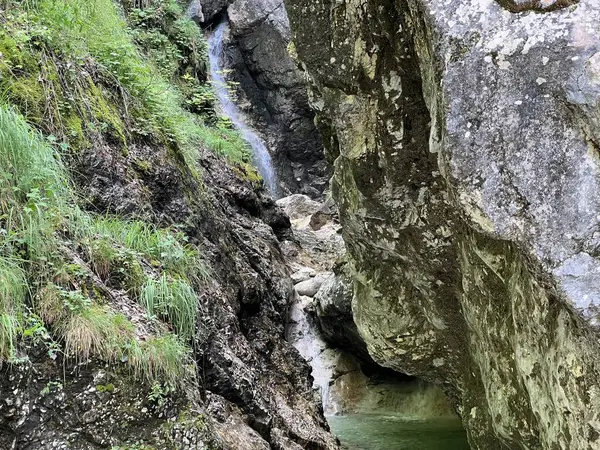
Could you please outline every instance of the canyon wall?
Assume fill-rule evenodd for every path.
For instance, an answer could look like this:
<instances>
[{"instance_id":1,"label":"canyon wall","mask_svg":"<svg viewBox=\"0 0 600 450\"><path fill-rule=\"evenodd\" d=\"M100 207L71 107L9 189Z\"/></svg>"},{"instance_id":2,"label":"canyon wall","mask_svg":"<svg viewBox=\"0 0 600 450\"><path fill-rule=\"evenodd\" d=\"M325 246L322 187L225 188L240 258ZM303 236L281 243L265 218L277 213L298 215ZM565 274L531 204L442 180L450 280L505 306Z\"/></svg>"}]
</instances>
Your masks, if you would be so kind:
<instances>
[{"instance_id":1,"label":"canyon wall","mask_svg":"<svg viewBox=\"0 0 600 450\"><path fill-rule=\"evenodd\" d=\"M395 0L334 1L286 0L296 50L311 80L311 101L334 168L333 189L353 270L353 316L370 354L378 364L440 384L460 414L474 449L586 449L600 446L599 384L600 366L596 310L600 298L598 244L600 219L598 153L599 132L600 8L594 1L562 2Z\"/></svg>"}]
</instances>

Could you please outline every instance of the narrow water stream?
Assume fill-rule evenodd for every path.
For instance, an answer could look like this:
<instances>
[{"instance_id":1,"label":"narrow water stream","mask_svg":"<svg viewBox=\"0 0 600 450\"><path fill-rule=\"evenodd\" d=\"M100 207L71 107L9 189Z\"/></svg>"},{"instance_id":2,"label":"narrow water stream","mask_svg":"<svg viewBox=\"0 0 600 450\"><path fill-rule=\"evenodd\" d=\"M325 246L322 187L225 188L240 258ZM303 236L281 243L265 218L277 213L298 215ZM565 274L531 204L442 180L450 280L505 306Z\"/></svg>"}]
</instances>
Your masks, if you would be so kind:
<instances>
[{"instance_id":1,"label":"narrow water stream","mask_svg":"<svg viewBox=\"0 0 600 450\"><path fill-rule=\"evenodd\" d=\"M211 77L220 106L224 115L228 117L244 139L252 149L254 162L268 189L273 196L277 198L277 182L270 155L265 143L252 128L248 125L247 120L243 113L232 99L230 93L228 85L224 75L223 59L224 55L224 39L228 30L228 24L226 21L217 25L213 32L208 36L210 69Z\"/></svg>"}]
</instances>

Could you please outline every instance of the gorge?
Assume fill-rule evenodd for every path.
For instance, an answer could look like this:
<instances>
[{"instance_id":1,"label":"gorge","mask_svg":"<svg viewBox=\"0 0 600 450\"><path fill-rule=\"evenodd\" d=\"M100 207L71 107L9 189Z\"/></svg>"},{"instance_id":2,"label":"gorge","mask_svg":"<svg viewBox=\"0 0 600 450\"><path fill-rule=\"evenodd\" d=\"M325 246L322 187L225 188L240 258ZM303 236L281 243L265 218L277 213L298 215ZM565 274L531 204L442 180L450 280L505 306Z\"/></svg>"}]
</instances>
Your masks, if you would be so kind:
<instances>
[{"instance_id":1,"label":"gorge","mask_svg":"<svg viewBox=\"0 0 600 450\"><path fill-rule=\"evenodd\" d=\"M600 448L600 356L598 338L600 191L600 4L594 0L71 0L4 0L0 10L0 449L384 450L584 450Z\"/></svg>"}]
</instances>

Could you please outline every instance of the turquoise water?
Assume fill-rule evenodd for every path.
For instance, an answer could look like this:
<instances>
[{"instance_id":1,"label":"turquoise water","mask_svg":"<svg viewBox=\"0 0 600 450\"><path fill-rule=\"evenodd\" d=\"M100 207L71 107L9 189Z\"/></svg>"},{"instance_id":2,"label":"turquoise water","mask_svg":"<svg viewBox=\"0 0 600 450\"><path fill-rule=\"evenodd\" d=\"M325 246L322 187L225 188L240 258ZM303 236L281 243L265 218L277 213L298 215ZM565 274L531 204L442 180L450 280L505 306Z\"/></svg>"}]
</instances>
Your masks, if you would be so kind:
<instances>
[{"instance_id":1,"label":"turquoise water","mask_svg":"<svg viewBox=\"0 0 600 450\"><path fill-rule=\"evenodd\" d=\"M452 419L439 419L428 421L410 421L394 416L368 415L351 415L347 416L332 416L327 418L332 432L338 436L343 448L350 450L469 450L465 432L458 420Z\"/></svg>"}]
</instances>

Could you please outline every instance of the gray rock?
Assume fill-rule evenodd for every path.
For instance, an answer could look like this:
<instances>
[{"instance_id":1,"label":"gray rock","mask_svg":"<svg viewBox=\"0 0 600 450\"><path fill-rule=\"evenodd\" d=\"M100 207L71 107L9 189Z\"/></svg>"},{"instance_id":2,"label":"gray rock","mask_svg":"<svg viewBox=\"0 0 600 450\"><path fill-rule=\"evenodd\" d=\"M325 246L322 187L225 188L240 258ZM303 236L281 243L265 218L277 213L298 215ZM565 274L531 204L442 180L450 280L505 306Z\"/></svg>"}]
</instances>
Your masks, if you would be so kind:
<instances>
[{"instance_id":1,"label":"gray rock","mask_svg":"<svg viewBox=\"0 0 600 450\"><path fill-rule=\"evenodd\" d=\"M315 278L310 278L295 285L294 288L297 293L302 296L314 297L317 293L321 287L324 281L330 274L318 274Z\"/></svg>"},{"instance_id":2,"label":"gray rock","mask_svg":"<svg viewBox=\"0 0 600 450\"><path fill-rule=\"evenodd\" d=\"M373 362L367 350L366 344L360 335L357 327L353 320L352 307L352 281L349 269L345 264L336 268L335 272L326 278L314 298L315 309L314 314L323 338L332 345L349 352L361 358L363 362L371 363Z\"/></svg>"},{"instance_id":3,"label":"gray rock","mask_svg":"<svg viewBox=\"0 0 600 450\"><path fill-rule=\"evenodd\" d=\"M317 273L314 269L307 267L302 267L291 275L292 282L295 284L308 280L313 277L315 277Z\"/></svg>"},{"instance_id":4,"label":"gray rock","mask_svg":"<svg viewBox=\"0 0 600 450\"><path fill-rule=\"evenodd\" d=\"M295 194L280 199L276 202L292 220L307 218L319 210L321 206L321 204L313 200L308 196L299 194Z\"/></svg>"},{"instance_id":5,"label":"gray rock","mask_svg":"<svg viewBox=\"0 0 600 450\"><path fill-rule=\"evenodd\" d=\"M600 3L586 0L564 9L571 2L427 0L349 2L286 0L298 54L311 78L313 104L334 165L333 192L339 207L344 238L354 266L353 317L372 357L380 364L442 384L462 417L472 448L490 450L512 448L576 450L598 447L600 440L600 348L598 343L600 191L599 145L600 45Z\"/></svg>"},{"instance_id":6,"label":"gray rock","mask_svg":"<svg viewBox=\"0 0 600 450\"><path fill-rule=\"evenodd\" d=\"M187 12L188 17L194 21L199 24L204 22L205 20L202 7L201 0L192 0L188 7Z\"/></svg>"},{"instance_id":7,"label":"gray rock","mask_svg":"<svg viewBox=\"0 0 600 450\"><path fill-rule=\"evenodd\" d=\"M322 141L314 123L314 114L309 106L304 73L293 59L293 46L290 42L289 22L282 0L236 0L227 8L231 29L231 40L226 47L227 67L233 70L231 74L232 79L239 83L239 102L250 105L247 111L250 121L265 139L272 154L275 168L281 182L284 195L299 192L318 199L327 187L331 169L324 158Z\"/></svg>"},{"instance_id":8,"label":"gray rock","mask_svg":"<svg viewBox=\"0 0 600 450\"><path fill-rule=\"evenodd\" d=\"M310 228L315 231L319 231L325 225L333 219L333 215L326 213L321 210L317 211L311 215L309 223Z\"/></svg>"}]
</instances>

